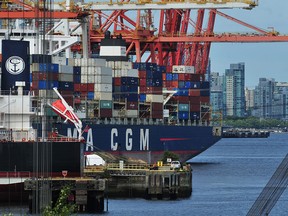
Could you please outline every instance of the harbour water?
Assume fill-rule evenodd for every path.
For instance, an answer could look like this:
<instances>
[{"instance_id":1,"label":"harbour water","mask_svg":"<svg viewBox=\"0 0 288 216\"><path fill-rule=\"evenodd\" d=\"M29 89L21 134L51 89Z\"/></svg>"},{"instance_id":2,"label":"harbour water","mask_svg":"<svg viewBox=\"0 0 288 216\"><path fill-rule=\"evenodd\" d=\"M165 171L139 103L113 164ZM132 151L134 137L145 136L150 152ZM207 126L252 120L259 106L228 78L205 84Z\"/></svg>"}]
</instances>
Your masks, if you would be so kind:
<instances>
[{"instance_id":1,"label":"harbour water","mask_svg":"<svg viewBox=\"0 0 288 216\"><path fill-rule=\"evenodd\" d=\"M174 201L161 200L127 199L109 199L108 211L104 215L113 216L123 215L128 216L148 216L167 216L192 215L203 216L212 215L217 216L246 215L249 210L260 193L273 174L276 169L288 152L288 134L271 134L270 138L239 138L223 139L205 152L189 161L192 163L193 173L193 189L192 196L188 199L182 199ZM269 215L281 216L288 215L288 189L282 195L277 203ZM25 215L25 210L13 207L0 207L0 213L12 212L16 215Z\"/></svg>"}]
</instances>

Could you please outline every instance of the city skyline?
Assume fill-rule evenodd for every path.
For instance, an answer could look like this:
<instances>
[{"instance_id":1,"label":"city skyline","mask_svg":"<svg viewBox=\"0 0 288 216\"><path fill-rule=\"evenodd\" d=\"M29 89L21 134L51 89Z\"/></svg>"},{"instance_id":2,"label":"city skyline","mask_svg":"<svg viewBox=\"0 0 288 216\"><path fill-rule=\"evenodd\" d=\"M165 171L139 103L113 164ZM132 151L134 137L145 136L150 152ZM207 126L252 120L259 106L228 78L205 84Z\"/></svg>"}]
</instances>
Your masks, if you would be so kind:
<instances>
[{"instance_id":1,"label":"city skyline","mask_svg":"<svg viewBox=\"0 0 288 216\"><path fill-rule=\"evenodd\" d=\"M270 43L212 43L210 52L211 66L211 71L223 74L225 73L225 69L229 68L231 64L242 62L245 62L245 86L249 88L254 88L258 83L260 78L273 78L277 81L288 81L288 61L286 60L288 52L288 42L278 42ZM265 30L271 30L273 28L281 34L288 34L288 27L287 23L288 19L288 15L285 10L288 8L288 2L283 0L277 0L273 1L265 0L259 0L259 6L251 10L237 9L227 10L223 10L223 12L235 18ZM251 32L251 30L236 23L217 16L215 24L214 32Z\"/></svg>"}]
</instances>

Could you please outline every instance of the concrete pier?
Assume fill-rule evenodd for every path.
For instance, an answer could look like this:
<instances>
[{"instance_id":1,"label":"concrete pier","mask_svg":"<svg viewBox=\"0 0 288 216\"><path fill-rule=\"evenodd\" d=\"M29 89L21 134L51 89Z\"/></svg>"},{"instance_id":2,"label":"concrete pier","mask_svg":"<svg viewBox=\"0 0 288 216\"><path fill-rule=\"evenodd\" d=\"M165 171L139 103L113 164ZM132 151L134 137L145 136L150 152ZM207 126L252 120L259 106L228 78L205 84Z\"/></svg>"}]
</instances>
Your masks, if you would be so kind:
<instances>
[{"instance_id":1,"label":"concrete pier","mask_svg":"<svg viewBox=\"0 0 288 216\"><path fill-rule=\"evenodd\" d=\"M84 170L84 175L91 177L107 176L107 193L109 197L118 198L128 197L132 198L136 197L150 199L156 198L157 199L169 199L186 198L192 195L192 171L189 165L182 168L184 169L171 170L170 166L160 166L155 169L145 164L123 164L123 165L115 163L116 164L109 164L104 168L102 169L96 166L87 167Z\"/></svg>"}]
</instances>

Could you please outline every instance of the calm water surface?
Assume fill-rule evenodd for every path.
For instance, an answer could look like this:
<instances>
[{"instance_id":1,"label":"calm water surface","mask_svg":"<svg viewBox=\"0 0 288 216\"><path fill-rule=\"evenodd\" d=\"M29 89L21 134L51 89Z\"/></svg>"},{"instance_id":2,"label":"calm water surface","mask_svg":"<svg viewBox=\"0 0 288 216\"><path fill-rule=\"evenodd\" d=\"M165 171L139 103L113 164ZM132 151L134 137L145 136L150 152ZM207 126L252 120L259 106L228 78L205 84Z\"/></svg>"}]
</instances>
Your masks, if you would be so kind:
<instances>
[{"instance_id":1,"label":"calm water surface","mask_svg":"<svg viewBox=\"0 0 288 216\"><path fill-rule=\"evenodd\" d=\"M167 201L136 199L110 199L108 207L110 210L103 215L112 216L122 215L129 216L175 216L186 215L206 216L210 215L217 216L226 216L246 215L256 199L276 169L288 152L288 134L271 134L270 138L223 139L205 152L189 161L192 163L193 173L193 189L192 196L188 199L183 199L175 201ZM288 190L286 190L281 197L271 212L271 216L283 216L288 215ZM12 210L18 215L22 215L23 209L12 208ZM8 210L0 208L2 213Z\"/></svg>"}]
</instances>

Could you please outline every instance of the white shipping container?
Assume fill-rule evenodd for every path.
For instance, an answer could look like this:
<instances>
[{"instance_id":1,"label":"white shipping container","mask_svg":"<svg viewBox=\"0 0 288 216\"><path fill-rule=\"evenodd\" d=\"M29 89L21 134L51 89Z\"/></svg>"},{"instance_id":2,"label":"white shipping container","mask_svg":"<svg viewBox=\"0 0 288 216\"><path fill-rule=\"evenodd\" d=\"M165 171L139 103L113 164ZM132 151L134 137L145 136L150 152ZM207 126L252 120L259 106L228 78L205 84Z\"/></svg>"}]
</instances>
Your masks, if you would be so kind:
<instances>
[{"instance_id":1,"label":"white shipping container","mask_svg":"<svg viewBox=\"0 0 288 216\"><path fill-rule=\"evenodd\" d=\"M102 84L96 83L94 86L94 91L97 92L112 92L112 84Z\"/></svg>"},{"instance_id":2,"label":"white shipping container","mask_svg":"<svg viewBox=\"0 0 288 216\"><path fill-rule=\"evenodd\" d=\"M31 68L32 73L34 71L38 72L39 70L39 63L32 63Z\"/></svg>"},{"instance_id":3,"label":"white shipping container","mask_svg":"<svg viewBox=\"0 0 288 216\"><path fill-rule=\"evenodd\" d=\"M112 76L112 68L106 67L101 67L103 66L100 67L101 69L100 75L111 76Z\"/></svg>"},{"instance_id":4,"label":"white shipping container","mask_svg":"<svg viewBox=\"0 0 288 216\"><path fill-rule=\"evenodd\" d=\"M123 69L132 69L132 62L128 62L122 61L121 64L122 64L121 67Z\"/></svg>"},{"instance_id":5,"label":"white shipping container","mask_svg":"<svg viewBox=\"0 0 288 216\"><path fill-rule=\"evenodd\" d=\"M122 69L122 61L115 61L115 69Z\"/></svg>"},{"instance_id":6,"label":"white shipping container","mask_svg":"<svg viewBox=\"0 0 288 216\"><path fill-rule=\"evenodd\" d=\"M94 83L99 83L108 84L112 84L112 76L97 75L95 75L94 78Z\"/></svg>"},{"instance_id":7,"label":"white shipping container","mask_svg":"<svg viewBox=\"0 0 288 216\"><path fill-rule=\"evenodd\" d=\"M79 58L75 58L74 61L74 66L81 66L81 59ZM70 65L70 64L69 63L69 65Z\"/></svg>"},{"instance_id":8,"label":"white shipping container","mask_svg":"<svg viewBox=\"0 0 288 216\"><path fill-rule=\"evenodd\" d=\"M94 95L94 100L112 100L112 92L96 92L95 90Z\"/></svg>"},{"instance_id":9,"label":"white shipping container","mask_svg":"<svg viewBox=\"0 0 288 216\"><path fill-rule=\"evenodd\" d=\"M82 65L81 70L81 75L88 75L88 67L83 67Z\"/></svg>"},{"instance_id":10,"label":"white shipping container","mask_svg":"<svg viewBox=\"0 0 288 216\"><path fill-rule=\"evenodd\" d=\"M91 66L86 67L88 68L88 75L90 76L94 76L96 74L95 71L95 67Z\"/></svg>"},{"instance_id":11,"label":"white shipping container","mask_svg":"<svg viewBox=\"0 0 288 216\"><path fill-rule=\"evenodd\" d=\"M52 99L58 99L58 95L56 94L54 90L50 90L48 89L46 90L44 89L40 89L38 90L39 98L48 98L48 97Z\"/></svg>"},{"instance_id":12,"label":"white shipping container","mask_svg":"<svg viewBox=\"0 0 288 216\"><path fill-rule=\"evenodd\" d=\"M88 75L85 75L81 74L81 83L88 83Z\"/></svg>"},{"instance_id":13,"label":"white shipping container","mask_svg":"<svg viewBox=\"0 0 288 216\"><path fill-rule=\"evenodd\" d=\"M127 117L131 117L132 119L132 117L137 118L138 116L138 110L126 110L126 115Z\"/></svg>"},{"instance_id":14,"label":"white shipping container","mask_svg":"<svg viewBox=\"0 0 288 216\"><path fill-rule=\"evenodd\" d=\"M137 77L138 79L139 75L138 69L129 69L127 72L127 76L132 77Z\"/></svg>"},{"instance_id":15,"label":"white shipping container","mask_svg":"<svg viewBox=\"0 0 288 216\"><path fill-rule=\"evenodd\" d=\"M66 65L66 57L52 56L52 63L62 65Z\"/></svg>"},{"instance_id":16,"label":"white shipping container","mask_svg":"<svg viewBox=\"0 0 288 216\"><path fill-rule=\"evenodd\" d=\"M172 72L175 73L195 73L195 71L194 66L177 65L173 65L172 68Z\"/></svg>"},{"instance_id":17,"label":"white shipping container","mask_svg":"<svg viewBox=\"0 0 288 216\"><path fill-rule=\"evenodd\" d=\"M59 73L73 74L73 66L63 65L59 65Z\"/></svg>"},{"instance_id":18,"label":"white shipping container","mask_svg":"<svg viewBox=\"0 0 288 216\"><path fill-rule=\"evenodd\" d=\"M75 65L75 61L74 58L67 58L66 63L67 65L72 66L80 66L80 63L79 65ZM79 62L80 62L80 61L79 60Z\"/></svg>"},{"instance_id":19,"label":"white shipping container","mask_svg":"<svg viewBox=\"0 0 288 216\"><path fill-rule=\"evenodd\" d=\"M106 67L108 67L114 69L115 67L115 62L113 61L107 61L106 63Z\"/></svg>"},{"instance_id":20,"label":"white shipping container","mask_svg":"<svg viewBox=\"0 0 288 216\"><path fill-rule=\"evenodd\" d=\"M121 77L121 70L117 69L113 70L113 77Z\"/></svg>"},{"instance_id":21,"label":"white shipping container","mask_svg":"<svg viewBox=\"0 0 288 216\"><path fill-rule=\"evenodd\" d=\"M86 58L81 58L81 62L80 66L87 66L85 67L89 66L88 61L88 59Z\"/></svg>"},{"instance_id":22,"label":"white shipping container","mask_svg":"<svg viewBox=\"0 0 288 216\"><path fill-rule=\"evenodd\" d=\"M163 95L157 95L151 94L147 94L146 97L146 102L159 102L159 103L163 102Z\"/></svg>"},{"instance_id":23,"label":"white shipping container","mask_svg":"<svg viewBox=\"0 0 288 216\"><path fill-rule=\"evenodd\" d=\"M98 58L94 59L94 66L106 67L106 59L103 59Z\"/></svg>"},{"instance_id":24,"label":"white shipping container","mask_svg":"<svg viewBox=\"0 0 288 216\"><path fill-rule=\"evenodd\" d=\"M60 73L59 76L58 80L59 78L59 81L73 82L73 74Z\"/></svg>"}]
</instances>

